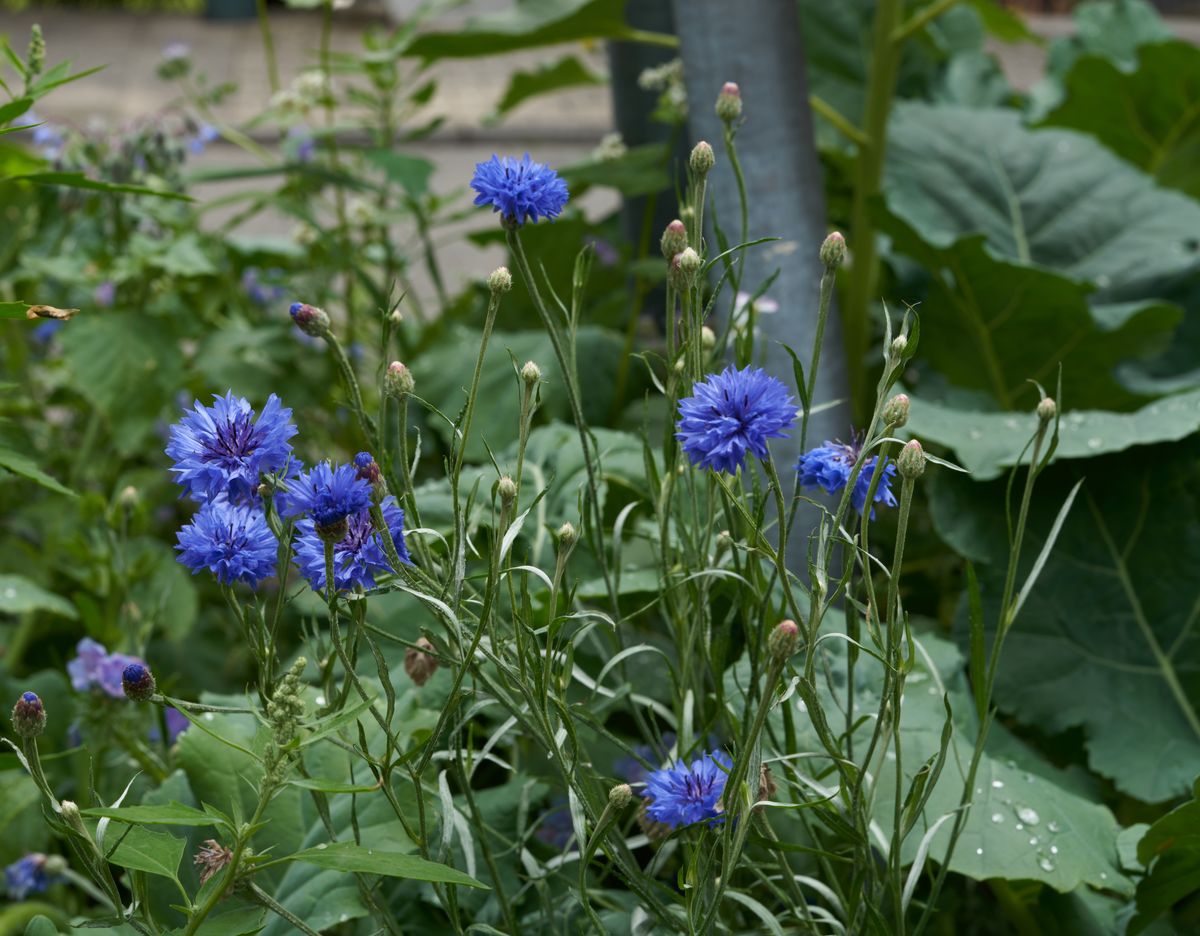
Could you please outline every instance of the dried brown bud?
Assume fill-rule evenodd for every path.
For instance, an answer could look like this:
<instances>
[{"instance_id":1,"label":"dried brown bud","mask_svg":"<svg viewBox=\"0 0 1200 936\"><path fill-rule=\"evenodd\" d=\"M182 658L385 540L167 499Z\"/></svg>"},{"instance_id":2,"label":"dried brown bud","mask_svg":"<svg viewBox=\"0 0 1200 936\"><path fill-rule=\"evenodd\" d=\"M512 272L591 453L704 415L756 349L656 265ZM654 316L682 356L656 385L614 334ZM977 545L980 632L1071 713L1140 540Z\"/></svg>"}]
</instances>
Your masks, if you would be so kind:
<instances>
[{"instance_id":1,"label":"dried brown bud","mask_svg":"<svg viewBox=\"0 0 1200 936\"><path fill-rule=\"evenodd\" d=\"M406 673L416 686L424 686L439 667L437 659L432 654L433 644L424 637L420 637L414 646L406 648L404 660L404 668Z\"/></svg>"}]
</instances>

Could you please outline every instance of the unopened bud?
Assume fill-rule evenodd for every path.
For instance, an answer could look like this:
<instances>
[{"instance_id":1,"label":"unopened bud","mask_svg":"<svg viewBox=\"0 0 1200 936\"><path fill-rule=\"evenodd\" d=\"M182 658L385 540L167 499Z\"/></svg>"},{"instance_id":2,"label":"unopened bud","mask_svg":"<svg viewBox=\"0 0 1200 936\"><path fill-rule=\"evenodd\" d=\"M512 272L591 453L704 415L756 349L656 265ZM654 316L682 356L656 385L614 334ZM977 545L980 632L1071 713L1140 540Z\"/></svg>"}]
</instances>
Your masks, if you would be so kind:
<instances>
[{"instance_id":1,"label":"unopened bud","mask_svg":"<svg viewBox=\"0 0 1200 936\"><path fill-rule=\"evenodd\" d=\"M706 351L710 351L714 349L716 344L716 335L712 328L708 326L702 326L701 333L701 346Z\"/></svg>"},{"instance_id":2,"label":"unopened bud","mask_svg":"<svg viewBox=\"0 0 1200 936\"><path fill-rule=\"evenodd\" d=\"M409 369L402 363L398 361L393 361L388 366L384 380L384 388L387 395L397 399L403 399L413 392L415 387L415 381Z\"/></svg>"},{"instance_id":3,"label":"unopened bud","mask_svg":"<svg viewBox=\"0 0 1200 936\"><path fill-rule=\"evenodd\" d=\"M564 522L558 531L558 537L560 545L564 549L569 548L574 545L578 538L578 534L576 528L569 522Z\"/></svg>"},{"instance_id":4,"label":"unopened bud","mask_svg":"<svg viewBox=\"0 0 1200 936\"><path fill-rule=\"evenodd\" d=\"M896 395L886 402L882 411L882 417L885 424L896 428L904 426L908 420L910 409L910 401L906 394L901 393Z\"/></svg>"},{"instance_id":5,"label":"unopened bud","mask_svg":"<svg viewBox=\"0 0 1200 936\"><path fill-rule=\"evenodd\" d=\"M903 356L907 348L908 341L906 335L899 335L891 341L890 350L890 354L893 361L899 361Z\"/></svg>"},{"instance_id":6,"label":"unopened bud","mask_svg":"<svg viewBox=\"0 0 1200 936\"><path fill-rule=\"evenodd\" d=\"M304 333L314 337L325 337L330 331L330 318L322 309L305 303L296 302L292 304L289 311L295 323Z\"/></svg>"},{"instance_id":7,"label":"unopened bud","mask_svg":"<svg viewBox=\"0 0 1200 936\"><path fill-rule=\"evenodd\" d=\"M827 236L820 249L820 257L822 264L828 269L838 268L844 262L846 251L846 244L843 235L838 232L833 232Z\"/></svg>"},{"instance_id":8,"label":"unopened bud","mask_svg":"<svg viewBox=\"0 0 1200 936\"><path fill-rule=\"evenodd\" d=\"M126 509L132 509L137 506L140 496L137 488L131 485L122 489L118 497L118 501L121 506Z\"/></svg>"},{"instance_id":9,"label":"unopened bud","mask_svg":"<svg viewBox=\"0 0 1200 936\"><path fill-rule=\"evenodd\" d=\"M511 290L513 284L511 272L505 266L500 266L491 273L488 279L488 285L489 289L493 295L507 292Z\"/></svg>"},{"instance_id":10,"label":"unopened bud","mask_svg":"<svg viewBox=\"0 0 1200 936\"><path fill-rule=\"evenodd\" d=\"M520 372L521 378L526 385L531 387L536 384L541 380L541 371L538 365L531 360L523 365Z\"/></svg>"},{"instance_id":11,"label":"unopened bud","mask_svg":"<svg viewBox=\"0 0 1200 936\"><path fill-rule=\"evenodd\" d=\"M406 673L416 686L424 686L439 667L437 659L429 652L434 649L432 644L426 637L420 637L414 646L406 648L404 660L404 668Z\"/></svg>"},{"instance_id":12,"label":"unopened bud","mask_svg":"<svg viewBox=\"0 0 1200 936\"><path fill-rule=\"evenodd\" d=\"M60 814L64 821L77 833L90 840L90 835L83 821L79 808L75 802L68 800L62 800L59 805Z\"/></svg>"},{"instance_id":13,"label":"unopened bud","mask_svg":"<svg viewBox=\"0 0 1200 936\"><path fill-rule=\"evenodd\" d=\"M715 106L715 112L719 119L726 124L732 124L742 117L743 105L739 87L735 82L725 82L717 98Z\"/></svg>"},{"instance_id":14,"label":"unopened bud","mask_svg":"<svg viewBox=\"0 0 1200 936\"><path fill-rule=\"evenodd\" d=\"M702 264L700 257L693 248L687 247L673 258L671 262L670 274L674 287L681 291L689 290L693 287Z\"/></svg>"},{"instance_id":15,"label":"unopened bud","mask_svg":"<svg viewBox=\"0 0 1200 936\"><path fill-rule=\"evenodd\" d=\"M68 869L69 865L67 861L62 855L46 855L43 866L46 876L51 879L55 879L61 877Z\"/></svg>"},{"instance_id":16,"label":"unopened bud","mask_svg":"<svg viewBox=\"0 0 1200 936\"><path fill-rule=\"evenodd\" d=\"M768 649L773 658L781 662L788 660L796 651L799 640L799 629L794 620L786 619L778 624L772 631L768 638Z\"/></svg>"},{"instance_id":17,"label":"unopened bud","mask_svg":"<svg viewBox=\"0 0 1200 936\"><path fill-rule=\"evenodd\" d=\"M622 810L628 805L632 798L632 790L629 784L623 784L614 785L609 793L609 805L616 811Z\"/></svg>"},{"instance_id":18,"label":"unopened bud","mask_svg":"<svg viewBox=\"0 0 1200 936\"><path fill-rule=\"evenodd\" d=\"M31 27L26 66L28 77L30 81L41 73L45 64L46 47L44 37L40 25L35 23Z\"/></svg>"},{"instance_id":19,"label":"unopened bud","mask_svg":"<svg viewBox=\"0 0 1200 936\"><path fill-rule=\"evenodd\" d=\"M693 173L700 177L706 176L711 170L715 163L715 157L711 145L705 141L699 141L692 150L689 159L689 165Z\"/></svg>"},{"instance_id":20,"label":"unopened bud","mask_svg":"<svg viewBox=\"0 0 1200 936\"><path fill-rule=\"evenodd\" d=\"M18 699L12 713L12 722L14 730L19 737L26 739L35 738L42 734L47 722L47 716L42 701L38 695L31 691L25 691Z\"/></svg>"},{"instance_id":21,"label":"unopened bud","mask_svg":"<svg viewBox=\"0 0 1200 936\"><path fill-rule=\"evenodd\" d=\"M670 222L665 229L660 242L661 248L664 258L670 261L688 246L687 230L684 221L677 219Z\"/></svg>"},{"instance_id":22,"label":"unopened bud","mask_svg":"<svg viewBox=\"0 0 1200 936\"><path fill-rule=\"evenodd\" d=\"M1047 397L1040 400L1036 408L1037 415L1040 422L1047 423L1051 421L1055 418L1057 411L1057 407L1053 398Z\"/></svg>"},{"instance_id":23,"label":"unopened bud","mask_svg":"<svg viewBox=\"0 0 1200 936\"><path fill-rule=\"evenodd\" d=\"M498 482L497 487L497 492L500 498L502 505L506 507L510 505L517 495L518 488L514 480L508 476L502 476Z\"/></svg>"},{"instance_id":24,"label":"unopened bud","mask_svg":"<svg viewBox=\"0 0 1200 936\"><path fill-rule=\"evenodd\" d=\"M926 458L920 442L914 439L905 444L897 458L897 468L902 477L913 480L920 477L925 470Z\"/></svg>"},{"instance_id":25,"label":"unopened bud","mask_svg":"<svg viewBox=\"0 0 1200 936\"><path fill-rule=\"evenodd\" d=\"M141 702L148 701L152 698L156 690L155 680L149 668L142 663L136 662L127 665L122 672L122 686L126 697L132 700Z\"/></svg>"}]
</instances>

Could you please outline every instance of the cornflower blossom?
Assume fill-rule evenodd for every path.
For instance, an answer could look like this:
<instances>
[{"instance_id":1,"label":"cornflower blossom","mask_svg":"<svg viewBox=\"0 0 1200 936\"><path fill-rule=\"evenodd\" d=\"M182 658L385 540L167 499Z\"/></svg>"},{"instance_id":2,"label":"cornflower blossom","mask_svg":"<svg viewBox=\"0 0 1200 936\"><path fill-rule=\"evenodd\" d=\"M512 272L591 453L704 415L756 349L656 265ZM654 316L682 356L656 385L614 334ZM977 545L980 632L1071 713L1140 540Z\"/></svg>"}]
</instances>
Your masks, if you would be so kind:
<instances>
[{"instance_id":1,"label":"cornflower blossom","mask_svg":"<svg viewBox=\"0 0 1200 936\"><path fill-rule=\"evenodd\" d=\"M207 569L225 586L241 581L253 586L276 573L278 542L261 509L254 505L230 503L226 498L220 498L204 505L189 523L177 533L178 561L196 573Z\"/></svg>"},{"instance_id":2,"label":"cornflower blossom","mask_svg":"<svg viewBox=\"0 0 1200 936\"><path fill-rule=\"evenodd\" d=\"M841 491L848 483L853 467L861 452L860 444L825 441L821 446L811 450L800 457L796 467L801 485L808 488L819 487L831 494ZM865 461L855 482L851 497L851 504L858 513L863 513L878 460L876 455ZM872 503L896 507L897 501L891 489L896 470L895 462L886 462ZM872 505L871 518L875 518L875 511Z\"/></svg>"},{"instance_id":3,"label":"cornflower blossom","mask_svg":"<svg viewBox=\"0 0 1200 936\"><path fill-rule=\"evenodd\" d=\"M248 499L257 489L262 474L279 471L290 462L292 448L288 441L298 431L291 421L291 409L283 406L276 395L271 393L259 416L245 398L235 397L230 390L225 396L214 396L212 407L206 407L198 401L170 430L170 439L165 452L176 462L169 470L195 501L206 502L224 494L236 501Z\"/></svg>"},{"instance_id":4,"label":"cornflower blossom","mask_svg":"<svg viewBox=\"0 0 1200 936\"><path fill-rule=\"evenodd\" d=\"M698 758L689 765L682 761L648 775L643 795L647 802L646 812L650 819L672 829L700 822L720 819L723 812L721 801L732 761L724 752L714 751Z\"/></svg>"},{"instance_id":5,"label":"cornflower blossom","mask_svg":"<svg viewBox=\"0 0 1200 936\"><path fill-rule=\"evenodd\" d=\"M569 194L566 184L550 166L532 161L527 152L522 159L493 156L490 160L476 165L471 187L477 194L473 204L477 206L491 205L494 211L500 213L505 224L521 226L527 219L536 223L541 217L552 219L558 216L568 200Z\"/></svg>"},{"instance_id":6,"label":"cornflower blossom","mask_svg":"<svg viewBox=\"0 0 1200 936\"><path fill-rule=\"evenodd\" d=\"M676 437L694 466L734 474L744 463L748 453L763 461L768 457L767 442L769 438L786 437L786 431L796 419L796 407L784 384L758 368L749 367L739 370L730 365L719 374L711 375L693 387L693 396L680 400Z\"/></svg>"},{"instance_id":7,"label":"cornflower blossom","mask_svg":"<svg viewBox=\"0 0 1200 936\"><path fill-rule=\"evenodd\" d=\"M397 572L388 560L380 533L374 529L369 510L365 509L348 518L346 535L334 545L334 579L337 590L348 590L357 586L367 589L375 587L375 574ZM314 590L324 590L326 583L324 543L317 531L313 519L304 519L297 524L294 551L296 564ZM393 496L384 499L381 508L399 558L404 564L410 561L404 538L404 514Z\"/></svg>"}]
</instances>

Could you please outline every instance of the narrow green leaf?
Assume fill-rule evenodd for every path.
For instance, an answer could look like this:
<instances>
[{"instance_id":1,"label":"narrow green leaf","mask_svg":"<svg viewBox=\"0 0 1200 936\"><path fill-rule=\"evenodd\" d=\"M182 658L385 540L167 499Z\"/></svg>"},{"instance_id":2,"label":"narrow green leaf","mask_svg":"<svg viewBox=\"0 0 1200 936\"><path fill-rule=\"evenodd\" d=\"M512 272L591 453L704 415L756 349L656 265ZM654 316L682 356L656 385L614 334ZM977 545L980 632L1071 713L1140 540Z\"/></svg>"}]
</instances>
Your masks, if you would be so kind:
<instances>
[{"instance_id":1,"label":"narrow green leaf","mask_svg":"<svg viewBox=\"0 0 1200 936\"><path fill-rule=\"evenodd\" d=\"M215 818L200 810L175 802L159 806L100 807L81 810L82 815L97 818L107 818L120 822L141 825L214 826L219 824Z\"/></svg>"},{"instance_id":2,"label":"narrow green leaf","mask_svg":"<svg viewBox=\"0 0 1200 936\"><path fill-rule=\"evenodd\" d=\"M966 566L969 606L969 674L978 716L982 719L985 714L987 703L985 692L987 658L982 600L974 565L968 561Z\"/></svg>"},{"instance_id":3,"label":"narrow green leaf","mask_svg":"<svg viewBox=\"0 0 1200 936\"><path fill-rule=\"evenodd\" d=\"M350 842L337 842L318 846L290 855L288 859L344 872L374 874L400 878L458 885L487 889L487 885L454 868L407 854L362 847Z\"/></svg>"},{"instance_id":4,"label":"narrow green leaf","mask_svg":"<svg viewBox=\"0 0 1200 936\"><path fill-rule=\"evenodd\" d=\"M193 201L190 196L178 192L154 189L149 187L125 184L110 183L92 179L79 172L34 172L15 175L0 179L0 182L8 182L23 181L46 185L56 185L105 192L144 195L186 201Z\"/></svg>"},{"instance_id":5,"label":"narrow green leaf","mask_svg":"<svg viewBox=\"0 0 1200 936\"><path fill-rule=\"evenodd\" d=\"M26 455L0 445L0 467L35 482L40 485L53 491L73 497L78 496L76 492L65 486L49 475L39 469Z\"/></svg>"}]
</instances>

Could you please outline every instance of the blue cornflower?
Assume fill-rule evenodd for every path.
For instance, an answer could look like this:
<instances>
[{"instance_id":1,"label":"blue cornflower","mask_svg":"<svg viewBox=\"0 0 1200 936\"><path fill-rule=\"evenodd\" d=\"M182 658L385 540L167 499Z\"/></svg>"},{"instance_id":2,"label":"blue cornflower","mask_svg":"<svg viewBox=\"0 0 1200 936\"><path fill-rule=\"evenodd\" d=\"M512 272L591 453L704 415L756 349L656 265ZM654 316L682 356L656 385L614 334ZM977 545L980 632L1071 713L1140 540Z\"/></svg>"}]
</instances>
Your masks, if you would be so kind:
<instances>
[{"instance_id":1,"label":"blue cornflower","mask_svg":"<svg viewBox=\"0 0 1200 936\"><path fill-rule=\"evenodd\" d=\"M233 504L223 497L203 505L190 523L178 531L178 560L196 573L206 569L212 572L222 584L229 585L242 580L252 586L275 574L278 540L270 528L261 509L247 504Z\"/></svg>"},{"instance_id":2,"label":"blue cornflower","mask_svg":"<svg viewBox=\"0 0 1200 936\"><path fill-rule=\"evenodd\" d=\"M14 901L21 901L31 894L43 892L53 883L53 878L47 869L48 858L44 853L30 853L5 868L5 881L9 898Z\"/></svg>"},{"instance_id":3,"label":"blue cornflower","mask_svg":"<svg viewBox=\"0 0 1200 936\"><path fill-rule=\"evenodd\" d=\"M796 467L801 485L807 487L820 487L831 494L842 490L848 483L853 466L857 460L861 450L859 444L825 441L822 446L811 450L800 457ZM876 455L865 461L856 481L851 496L851 505L861 514L865 508L870 486L878 460ZM897 469L893 462L886 462L874 498L874 503L881 503L887 506L896 506L897 502L890 485ZM876 515L872 506L871 517Z\"/></svg>"},{"instance_id":4,"label":"blue cornflower","mask_svg":"<svg viewBox=\"0 0 1200 936\"><path fill-rule=\"evenodd\" d=\"M196 132L190 139L188 143L189 149L193 155L198 155L203 154L208 145L220 139L220 132L212 125L205 123L200 125Z\"/></svg>"},{"instance_id":5,"label":"blue cornflower","mask_svg":"<svg viewBox=\"0 0 1200 936\"><path fill-rule=\"evenodd\" d=\"M309 515L317 528L330 528L367 509L371 502L371 489L368 483L357 476L357 468L353 465L340 465L334 468L327 462L322 462L289 482L283 510L285 516Z\"/></svg>"},{"instance_id":6,"label":"blue cornflower","mask_svg":"<svg viewBox=\"0 0 1200 936\"><path fill-rule=\"evenodd\" d=\"M135 701L149 701L156 692L156 682L150 670L144 663L134 662L127 665L122 672L122 684L126 697Z\"/></svg>"},{"instance_id":7,"label":"blue cornflower","mask_svg":"<svg viewBox=\"0 0 1200 936\"><path fill-rule=\"evenodd\" d=\"M558 216L570 197L565 183L550 166L532 161L527 152L521 160L511 157L501 158L495 155L488 161L477 164L470 186L478 193L473 204L477 206L491 205L507 224L520 226L527 220L538 221L541 216L552 219Z\"/></svg>"},{"instance_id":8,"label":"blue cornflower","mask_svg":"<svg viewBox=\"0 0 1200 936\"><path fill-rule=\"evenodd\" d=\"M363 509L348 519L346 535L334 545L335 584L338 590L348 590L356 585L369 589L375 586L375 573L395 572L386 556L380 534L374 530L369 510ZM297 536L294 544L296 565L315 590L324 590L326 582L324 544L313 521L306 519L297 524ZM383 516L393 540L399 558L406 563L410 561L404 538L404 514L390 495L382 503Z\"/></svg>"},{"instance_id":9,"label":"blue cornflower","mask_svg":"<svg viewBox=\"0 0 1200 936\"><path fill-rule=\"evenodd\" d=\"M93 639L84 637L77 645L77 657L68 662L67 668L74 690L81 692L99 689L112 698L124 698L122 675L125 668L131 664L145 663L140 658L120 653L109 654L104 646Z\"/></svg>"},{"instance_id":10,"label":"blue cornflower","mask_svg":"<svg viewBox=\"0 0 1200 936\"><path fill-rule=\"evenodd\" d=\"M32 336L35 341L43 345L49 343L66 323L61 320L48 319L42 321L33 329Z\"/></svg>"},{"instance_id":11,"label":"blue cornflower","mask_svg":"<svg viewBox=\"0 0 1200 936\"><path fill-rule=\"evenodd\" d=\"M724 809L720 804L732 760L723 752L715 751L694 760L689 767L683 761L649 774L643 795L647 800L647 815L653 820L671 828L719 819Z\"/></svg>"},{"instance_id":12,"label":"blue cornflower","mask_svg":"<svg viewBox=\"0 0 1200 936\"><path fill-rule=\"evenodd\" d=\"M246 399L234 396L230 390L224 397L214 396L212 407L206 407L196 400L193 410L171 427L166 454L176 461L171 470L177 483L187 489L193 499L204 502L225 494L237 501L246 499L256 491L262 473L275 472L287 465L292 451L288 440L298 431L291 421L291 409L282 406L278 397L271 394L256 421L254 410Z\"/></svg>"},{"instance_id":13,"label":"blue cornflower","mask_svg":"<svg viewBox=\"0 0 1200 936\"><path fill-rule=\"evenodd\" d=\"M767 438L786 437L785 431L796 419L796 406L783 383L758 368L749 367L739 370L730 365L721 374L711 375L693 386L693 396L680 400L676 436L693 465L732 474L743 465L748 452L760 459L767 459Z\"/></svg>"}]
</instances>

